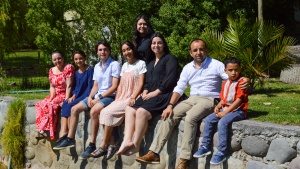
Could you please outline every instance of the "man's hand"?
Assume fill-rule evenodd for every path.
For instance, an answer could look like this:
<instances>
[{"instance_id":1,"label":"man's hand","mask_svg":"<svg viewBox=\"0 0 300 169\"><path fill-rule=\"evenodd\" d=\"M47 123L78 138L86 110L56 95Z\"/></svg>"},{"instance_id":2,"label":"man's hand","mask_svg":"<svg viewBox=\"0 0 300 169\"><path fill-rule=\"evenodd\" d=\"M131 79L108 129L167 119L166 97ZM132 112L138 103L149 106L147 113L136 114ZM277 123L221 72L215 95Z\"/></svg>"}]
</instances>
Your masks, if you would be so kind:
<instances>
[{"instance_id":1,"label":"man's hand","mask_svg":"<svg viewBox=\"0 0 300 169\"><path fill-rule=\"evenodd\" d=\"M167 107L163 112L161 116L161 118L164 122L166 119L166 118L171 117L173 114L173 110L172 106L167 106Z\"/></svg>"},{"instance_id":2,"label":"man's hand","mask_svg":"<svg viewBox=\"0 0 300 169\"><path fill-rule=\"evenodd\" d=\"M240 84L241 85L239 85L241 89L247 91L249 87L250 81L250 79L245 77L242 77L242 81L243 80Z\"/></svg>"}]
</instances>

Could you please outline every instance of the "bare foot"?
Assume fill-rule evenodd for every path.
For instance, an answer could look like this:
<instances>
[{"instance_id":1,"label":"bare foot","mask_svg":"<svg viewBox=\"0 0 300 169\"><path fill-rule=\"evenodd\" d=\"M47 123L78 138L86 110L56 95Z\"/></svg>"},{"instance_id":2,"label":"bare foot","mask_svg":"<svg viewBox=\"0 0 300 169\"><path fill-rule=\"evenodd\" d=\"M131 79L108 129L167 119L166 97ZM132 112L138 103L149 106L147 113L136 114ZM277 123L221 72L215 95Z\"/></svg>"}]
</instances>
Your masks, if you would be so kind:
<instances>
[{"instance_id":1,"label":"bare foot","mask_svg":"<svg viewBox=\"0 0 300 169\"><path fill-rule=\"evenodd\" d=\"M139 146L134 146L136 145L132 146L131 148L127 149L128 150L124 152L123 155L130 156L138 152L139 152Z\"/></svg>"},{"instance_id":2,"label":"bare foot","mask_svg":"<svg viewBox=\"0 0 300 169\"><path fill-rule=\"evenodd\" d=\"M120 155L124 153L124 152L134 146L134 143L131 141L123 141L117 153L115 154Z\"/></svg>"}]
</instances>

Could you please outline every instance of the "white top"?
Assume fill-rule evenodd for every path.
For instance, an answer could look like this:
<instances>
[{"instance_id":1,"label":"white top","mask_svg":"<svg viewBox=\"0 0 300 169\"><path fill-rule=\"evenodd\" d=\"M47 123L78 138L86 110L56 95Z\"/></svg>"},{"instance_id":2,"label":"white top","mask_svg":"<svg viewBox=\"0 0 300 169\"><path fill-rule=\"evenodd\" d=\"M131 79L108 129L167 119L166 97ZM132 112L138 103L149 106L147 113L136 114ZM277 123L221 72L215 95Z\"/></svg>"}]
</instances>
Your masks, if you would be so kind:
<instances>
[{"instance_id":1,"label":"white top","mask_svg":"<svg viewBox=\"0 0 300 169\"><path fill-rule=\"evenodd\" d=\"M213 59L207 56L206 58L198 69L195 66L193 61L189 63L185 66L184 67L180 75L180 78L178 82L177 81L177 85L172 92L178 92L181 96L189 84L190 86L190 96L201 96L206 97L219 98L219 94L221 90L222 80L227 80L229 76L225 73L224 68L225 68L223 63L215 59Z\"/></svg>"},{"instance_id":2,"label":"white top","mask_svg":"<svg viewBox=\"0 0 300 169\"><path fill-rule=\"evenodd\" d=\"M95 94L95 98L99 96L99 94L101 94L108 90L112 85L112 81L113 77L118 78L120 78L120 70L121 68L119 63L111 58L112 57L109 57L105 64L103 70L102 67L102 63L101 61L95 65L93 77L93 80L96 80L98 84L98 91L96 95ZM112 96L116 94L114 93L113 93Z\"/></svg>"},{"instance_id":3,"label":"white top","mask_svg":"<svg viewBox=\"0 0 300 169\"><path fill-rule=\"evenodd\" d=\"M124 72L129 72L134 71L135 76L139 76L139 75L144 73L147 72L146 65L146 63L142 60L138 60L136 61L132 64L130 64L127 62L123 64L120 76L122 76Z\"/></svg>"}]
</instances>

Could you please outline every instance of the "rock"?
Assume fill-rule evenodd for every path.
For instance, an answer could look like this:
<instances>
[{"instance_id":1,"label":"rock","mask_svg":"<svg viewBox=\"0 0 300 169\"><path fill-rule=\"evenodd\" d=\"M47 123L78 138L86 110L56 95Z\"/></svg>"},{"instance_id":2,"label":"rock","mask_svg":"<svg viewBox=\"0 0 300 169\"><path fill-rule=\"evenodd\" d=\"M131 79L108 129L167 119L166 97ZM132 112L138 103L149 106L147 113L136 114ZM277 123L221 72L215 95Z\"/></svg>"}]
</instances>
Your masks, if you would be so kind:
<instances>
[{"instance_id":1,"label":"rock","mask_svg":"<svg viewBox=\"0 0 300 169\"><path fill-rule=\"evenodd\" d=\"M35 158L35 150L34 149L30 147L26 147L25 151L25 155L26 159L31 160L34 158Z\"/></svg>"},{"instance_id":2,"label":"rock","mask_svg":"<svg viewBox=\"0 0 300 169\"><path fill-rule=\"evenodd\" d=\"M253 156L264 157L267 153L269 146L265 141L257 137L253 136L249 136L242 140L242 144L241 145L243 149L245 152L246 153Z\"/></svg>"},{"instance_id":3,"label":"rock","mask_svg":"<svg viewBox=\"0 0 300 169\"><path fill-rule=\"evenodd\" d=\"M36 151L39 155L36 156L37 160L45 166L50 168L52 166L53 160L51 156L49 150L48 152L46 148L39 145L36 147Z\"/></svg>"},{"instance_id":4,"label":"rock","mask_svg":"<svg viewBox=\"0 0 300 169\"><path fill-rule=\"evenodd\" d=\"M249 161L248 163L247 161L246 168L247 169L280 169L277 167L268 165L261 162L255 161Z\"/></svg>"},{"instance_id":5,"label":"rock","mask_svg":"<svg viewBox=\"0 0 300 169\"><path fill-rule=\"evenodd\" d=\"M299 155L300 153L300 141L298 142L296 148L297 146L297 151Z\"/></svg>"},{"instance_id":6,"label":"rock","mask_svg":"<svg viewBox=\"0 0 300 169\"><path fill-rule=\"evenodd\" d=\"M241 143L239 142L235 136L232 136L230 143L228 146L228 149L231 151L237 151L241 149Z\"/></svg>"},{"instance_id":7,"label":"rock","mask_svg":"<svg viewBox=\"0 0 300 169\"><path fill-rule=\"evenodd\" d=\"M290 164L289 163L288 169L300 169L300 157L296 157L298 158L293 159Z\"/></svg>"},{"instance_id":8,"label":"rock","mask_svg":"<svg viewBox=\"0 0 300 169\"><path fill-rule=\"evenodd\" d=\"M283 138L277 138L272 141L269 148L268 153L266 157L267 160L274 160L279 163L282 164L289 161L290 160L296 156L297 154L296 150L295 150L289 146L288 142Z\"/></svg>"},{"instance_id":9,"label":"rock","mask_svg":"<svg viewBox=\"0 0 300 169\"><path fill-rule=\"evenodd\" d=\"M35 107L28 107L27 105L26 110L26 123L29 124L35 124L36 120L36 115L35 111L36 113Z\"/></svg>"}]
</instances>

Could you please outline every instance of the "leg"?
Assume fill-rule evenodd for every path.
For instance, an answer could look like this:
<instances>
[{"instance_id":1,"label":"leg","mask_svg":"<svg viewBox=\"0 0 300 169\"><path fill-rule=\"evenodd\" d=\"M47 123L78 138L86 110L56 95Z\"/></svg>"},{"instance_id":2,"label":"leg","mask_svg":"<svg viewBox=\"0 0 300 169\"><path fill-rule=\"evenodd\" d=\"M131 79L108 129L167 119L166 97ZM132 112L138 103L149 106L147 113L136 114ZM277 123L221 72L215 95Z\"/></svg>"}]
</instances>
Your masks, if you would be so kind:
<instances>
[{"instance_id":1,"label":"leg","mask_svg":"<svg viewBox=\"0 0 300 169\"><path fill-rule=\"evenodd\" d=\"M61 128L60 132L59 137L61 137L68 133L68 119L70 118L66 117L61 117Z\"/></svg>"},{"instance_id":2,"label":"leg","mask_svg":"<svg viewBox=\"0 0 300 169\"><path fill-rule=\"evenodd\" d=\"M135 125L135 130L134 141L133 139L134 146L129 149L126 153L126 155L131 155L137 153L139 150L140 145L141 141L147 130L148 126L148 121L152 118L151 113L146 110L142 108L138 108L136 112Z\"/></svg>"},{"instance_id":3,"label":"leg","mask_svg":"<svg viewBox=\"0 0 300 169\"><path fill-rule=\"evenodd\" d=\"M226 153L228 137L228 127L233 123L231 122L239 121L244 119L244 112L239 110L238 111L232 112L231 112L227 114L223 117L220 120L218 124L218 137L219 141L218 146L218 151L224 154Z\"/></svg>"},{"instance_id":4,"label":"leg","mask_svg":"<svg viewBox=\"0 0 300 169\"><path fill-rule=\"evenodd\" d=\"M131 142L132 138L135 128L135 127L136 110L135 109L129 106L128 105L125 109L125 122L124 137L123 141L120 147L120 148L117 153L118 155L123 154L126 150L134 145L132 141Z\"/></svg>"},{"instance_id":5,"label":"leg","mask_svg":"<svg viewBox=\"0 0 300 169\"><path fill-rule=\"evenodd\" d=\"M83 104L85 103L80 102L79 103L72 107L71 109L71 113L69 127L68 137L73 139L75 138L75 134L78 122L79 116L79 114L83 111L87 109L87 107Z\"/></svg>"},{"instance_id":6,"label":"leg","mask_svg":"<svg viewBox=\"0 0 300 169\"><path fill-rule=\"evenodd\" d=\"M203 138L202 143L201 145L208 149L210 149L212 141L212 139L215 129L216 125L219 121L220 119L215 115L217 114L213 113L209 115L208 115L205 120L204 128L203 133Z\"/></svg>"},{"instance_id":7,"label":"leg","mask_svg":"<svg viewBox=\"0 0 300 169\"><path fill-rule=\"evenodd\" d=\"M100 146L100 147L104 148L108 146L109 143L111 145L113 141L112 133L113 129L113 127L108 126L104 125L104 134L102 142Z\"/></svg>"},{"instance_id":8,"label":"leg","mask_svg":"<svg viewBox=\"0 0 300 169\"><path fill-rule=\"evenodd\" d=\"M91 143L95 143L96 141L96 139L99 127L99 117L100 111L105 107L101 104L103 103L97 103L91 108L90 112L91 126Z\"/></svg>"},{"instance_id":9,"label":"leg","mask_svg":"<svg viewBox=\"0 0 300 169\"><path fill-rule=\"evenodd\" d=\"M162 121L160 126L159 127L158 131L153 140L150 148L148 149L155 153L159 154L167 141L172 132L174 128L182 118L186 115L186 111L188 111L191 107L191 105L189 99L183 101L173 108L173 116L169 118L168 118L164 121Z\"/></svg>"},{"instance_id":10,"label":"leg","mask_svg":"<svg viewBox=\"0 0 300 169\"><path fill-rule=\"evenodd\" d=\"M185 117L184 129L183 138L182 142L181 147L180 157L187 160L191 159L192 155L191 155L194 142L196 134L197 124L197 122L205 117L212 112L213 112L214 103L214 99L213 98L209 98L197 96L192 96L188 99L191 99L192 107L186 114L187 114L186 119Z\"/></svg>"}]
</instances>

